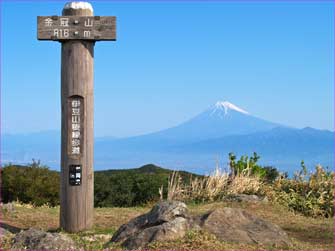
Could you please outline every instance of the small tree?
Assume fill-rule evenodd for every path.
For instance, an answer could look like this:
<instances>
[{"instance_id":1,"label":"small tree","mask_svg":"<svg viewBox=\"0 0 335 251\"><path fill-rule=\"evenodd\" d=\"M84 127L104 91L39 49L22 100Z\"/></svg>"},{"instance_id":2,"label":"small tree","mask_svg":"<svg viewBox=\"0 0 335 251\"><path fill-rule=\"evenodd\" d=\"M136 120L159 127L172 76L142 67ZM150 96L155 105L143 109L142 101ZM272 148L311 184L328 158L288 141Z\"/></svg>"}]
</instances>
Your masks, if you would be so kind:
<instances>
[{"instance_id":1,"label":"small tree","mask_svg":"<svg viewBox=\"0 0 335 251\"><path fill-rule=\"evenodd\" d=\"M235 176L240 173L242 173L250 175L255 175L267 182L273 182L279 175L279 173L275 167L263 167L258 164L258 159L259 161L260 157L255 151L251 157L249 157L246 155L242 155L238 161L236 161L236 157L234 153L230 152L232 153L229 153L229 163L231 171L231 176Z\"/></svg>"}]
</instances>

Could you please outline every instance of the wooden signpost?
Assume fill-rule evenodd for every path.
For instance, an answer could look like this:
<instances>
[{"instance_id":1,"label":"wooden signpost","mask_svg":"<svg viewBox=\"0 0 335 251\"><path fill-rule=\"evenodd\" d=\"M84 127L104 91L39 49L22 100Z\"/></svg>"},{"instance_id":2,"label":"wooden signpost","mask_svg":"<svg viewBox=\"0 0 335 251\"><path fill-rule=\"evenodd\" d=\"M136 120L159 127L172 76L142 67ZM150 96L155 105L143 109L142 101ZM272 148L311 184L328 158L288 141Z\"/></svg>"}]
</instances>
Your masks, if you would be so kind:
<instances>
[{"instance_id":1,"label":"wooden signpost","mask_svg":"<svg viewBox=\"0 0 335 251\"><path fill-rule=\"evenodd\" d=\"M105 40L116 41L116 17L112 16L93 16L93 9L90 3L84 2L72 2L65 5L62 16L38 16L37 21L38 26L37 37L40 40L52 40L62 42L61 63L61 108L62 112L61 133L61 154L60 225L65 231L72 232L78 232L92 227L93 221L93 146L94 142L93 129L93 70L94 48L95 41Z\"/></svg>"},{"instance_id":2,"label":"wooden signpost","mask_svg":"<svg viewBox=\"0 0 335 251\"><path fill-rule=\"evenodd\" d=\"M39 16L37 21L38 23L38 40L54 40L58 41L75 40L81 39L94 41L105 40L109 40L116 41L116 35L115 22L116 18L113 16L72 16L68 17L64 16Z\"/></svg>"}]
</instances>

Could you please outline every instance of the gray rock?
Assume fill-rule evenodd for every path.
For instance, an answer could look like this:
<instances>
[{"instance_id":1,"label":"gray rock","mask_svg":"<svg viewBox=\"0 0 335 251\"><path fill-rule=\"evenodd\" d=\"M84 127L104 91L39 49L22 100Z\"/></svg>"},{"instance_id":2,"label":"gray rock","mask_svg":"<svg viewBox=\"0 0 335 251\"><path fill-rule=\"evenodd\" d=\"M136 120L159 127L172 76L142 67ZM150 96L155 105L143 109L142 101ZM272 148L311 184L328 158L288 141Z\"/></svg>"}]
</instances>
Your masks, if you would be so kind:
<instances>
[{"instance_id":1,"label":"gray rock","mask_svg":"<svg viewBox=\"0 0 335 251\"><path fill-rule=\"evenodd\" d=\"M200 220L200 226L205 230L215 235L219 239L223 241L250 244L255 243L268 246L283 247L289 247L291 243L287 235L280 227L276 225L261 219L248 213L242 209L225 207L221 209L216 209L202 216Z\"/></svg>"},{"instance_id":2,"label":"gray rock","mask_svg":"<svg viewBox=\"0 0 335 251\"><path fill-rule=\"evenodd\" d=\"M147 228L141 231L130 237L123 242L123 246L130 250L135 249L144 248L149 243L153 241L164 241L173 240L184 237L189 227L188 222L186 219L179 217L172 221L164 223L160 225Z\"/></svg>"},{"instance_id":3,"label":"gray rock","mask_svg":"<svg viewBox=\"0 0 335 251\"><path fill-rule=\"evenodd\" d=\"M20 232L14 236L13 241L12 249L18 249L41 250L71 250L78 249L72 239L64 234L60 233L49 233L39 229L33 228Z\"/></svg>"},{"instance_id":4,"label":"gray rock","mask_svg":"<svg viewBox=\"0 0 335 251\"><path fill-rule=\"evenodd\" d=\"M119 229L113 236L111 240L113 242L121 242L124 247L128 249L134 249L145 248L147 244L153 241L162 241L178 239L184 236L191 225L191 220L188 214L188 209L184 203L175 201L164 201L155 205L149 213L139 216L133 219L126 224L122 225Z\"/></svg>"},{"instance_id":5,"label":"gray rock","mask_svg":"<svg viewBox=\"0 0 335 251\"><path fill-rule=\"evenodd\" d=\"M122 242L122 246L128 249L141 249L146 248L147 244L153 241L168 241L183 238L188 230L193 229L203 229L208 232L213 234L220 240L227 242L234 242L248 244L258 244L266 246L283 247L289 247L291 244L287 234L278 226L250 214L243 209L225 208L216 209L203 215L196 216L192 218L189 215L185 203L173 201L175 202L160 202L148 213L135 218L120 227L118 231L114 234L111 240L113 242Z\"/></svg>"}]
</instances>

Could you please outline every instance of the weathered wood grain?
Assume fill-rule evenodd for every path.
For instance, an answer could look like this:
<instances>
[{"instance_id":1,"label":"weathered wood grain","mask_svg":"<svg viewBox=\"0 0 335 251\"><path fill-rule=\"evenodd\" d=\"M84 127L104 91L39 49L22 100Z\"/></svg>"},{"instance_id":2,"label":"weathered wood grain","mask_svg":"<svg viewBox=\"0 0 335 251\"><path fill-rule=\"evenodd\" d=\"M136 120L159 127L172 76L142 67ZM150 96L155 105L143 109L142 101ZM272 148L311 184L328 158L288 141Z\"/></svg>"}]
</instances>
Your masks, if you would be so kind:
<instances>
[{"instance_id":1,"label":"weathered wood grain","mask_svg":"<svg viewBox=\"0 0 335 251\"><path fill-rule=\"evenodd\" d=\"M116 16L37 16L37 23L38 27L37 32L37 38L40 40L53 40L57 41L76 40L111 41L116 41Z\"/></svg>"},{"instance_id":2,"label":"weathered wood grain","mask_svg":"<svg viewBox=\"0 0 335 251\"><path fill-rule=\"evenodd\" d=\"M62 113L61 158L61 188L60 225L65 231L72 232L76 232L91 228L93 223L93 126L93 78L94 56L94 41L69 40L62 42L61 62L61 101ZM81 114L81 133L80 137L81 143L81 147L80 154L75 155L71 154L71 107L68 103L75 97L81 97L83 104ZM81 165L82 171L81 184L76 186L70 185L69 178L69 167L72 165ZM94 13L88 13L87 10L79 10L63 9L63 15L78 15L83 14L86 16Z\"/></svg>"}]
</instances>

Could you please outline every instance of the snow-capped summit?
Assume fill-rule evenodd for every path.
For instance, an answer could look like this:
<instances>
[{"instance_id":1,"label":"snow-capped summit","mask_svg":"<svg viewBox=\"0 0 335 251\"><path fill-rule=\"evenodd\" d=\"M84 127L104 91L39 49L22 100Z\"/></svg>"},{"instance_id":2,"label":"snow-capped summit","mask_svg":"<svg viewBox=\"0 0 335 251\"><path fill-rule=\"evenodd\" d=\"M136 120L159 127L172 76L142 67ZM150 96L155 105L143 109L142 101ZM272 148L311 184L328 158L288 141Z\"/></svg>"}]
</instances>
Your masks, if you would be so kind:
<instances>
[{"instance_id":1,"label":"snow-capped summit","mask_svg":"<svg viewBox=\"0 0 335 251\"><path fill-rule=\"evenodd\" d=\"M250 114L246 111L231 103L227 101L218 101L212 108L211 116L212 115L217 113L222 114L223 111L225 116L226 115L227 115L230 109L231 110L236 111L245 114Z\"/></svg>"},{"instance_id":2,"label":"snow-capped summit","mask_svg":"<svg viewBox=\"0 0 335 251\"><path fill-rule=\"evenodd\" d=\"M162 142L165 140L168 142L193 142L210 139L223 137L229 135L241 135L263 131L269 130L279 126L278 124L258 118L250 114L246 111L227 101L218 101L205 110L201 113L194 117L177 126L173 127L154 133L150 134L150 138L155 138L158 142Z\"/></svg>"}]
</instances>

